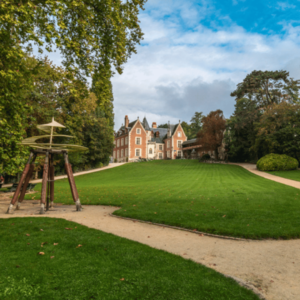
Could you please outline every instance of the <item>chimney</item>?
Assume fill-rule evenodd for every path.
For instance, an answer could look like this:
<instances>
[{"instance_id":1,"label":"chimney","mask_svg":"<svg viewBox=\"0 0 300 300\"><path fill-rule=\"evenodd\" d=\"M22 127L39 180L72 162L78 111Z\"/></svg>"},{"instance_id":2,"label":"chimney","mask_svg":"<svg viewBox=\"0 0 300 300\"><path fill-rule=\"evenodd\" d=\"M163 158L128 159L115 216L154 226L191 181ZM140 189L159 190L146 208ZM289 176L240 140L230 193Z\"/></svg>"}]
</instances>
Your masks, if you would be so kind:
<instances>
[{"instance_id":1,"label":"chimney","mask_svg":"<svg viewBox=\"0 0 300 300\"><path fill-rule=\"evenodd\" d=\"M157 128L157 126L156 122L153 122L152 124L152 128Z\"/></svg>"},{"instance_id":2,"label":"chimney","mask_svg":"<svg viewBox=\"0 0 300 300\"><path fill-rule=\"evenodd\" d=\"M125 117L125 128L127 128L129 124L129 120L127 114Z\"/></svg>"}]
</instances>

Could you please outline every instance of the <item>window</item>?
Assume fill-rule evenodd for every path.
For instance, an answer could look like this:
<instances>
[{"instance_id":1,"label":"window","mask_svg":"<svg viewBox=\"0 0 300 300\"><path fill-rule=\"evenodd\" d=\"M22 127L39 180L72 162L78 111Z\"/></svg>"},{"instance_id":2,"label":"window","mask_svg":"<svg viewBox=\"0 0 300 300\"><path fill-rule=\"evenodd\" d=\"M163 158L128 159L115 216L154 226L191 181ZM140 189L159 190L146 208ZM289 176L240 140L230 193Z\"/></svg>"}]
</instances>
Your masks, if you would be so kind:
<instances>
[{"instance_id":1,"label":"window","mask_svg":"<svg viewBox=\"0 0 300 300\"><path fill-rule=\"evenodd\" d=\"M117 141L117 147L119 147L119 138Z\"/></svg>"},{"instance_id":2,"label":"window","mask_svg":"<svg viewBox=\"0 0 300 300\"><path fill-rule=\"evenodd\" d=\"M179 149L180 147L181 149L182 141L177 141L177 145Z\"/></svg>"},{"instance_id":3,"label":"window","mask_svg":"<svg viewBox=\"0 0 300 300\"><path fill-rule=\"evenodd\" d=\"M117 157L116 156L116 154L114 150L113 152L113 158Z\"/></svg>"},{"instance_id":4,"label":"window","mask_svg":"<svg viewBox=\"0 0 300 300\"><path fill-rule=\"evenodd\" d=\"M141 145L141 138L136 138L136 145Z\"/></svg>"},{"instance_id":5,"label":"window","mask_svg":"<svg viewBox=\"0 0 300 300\"><path fill-rule=\"evenodd\" d=\"M136 131L137 134L141 134L141 129L139 128L137 128Z\"/></svg>"},{"instance_id":6,"label":"window","mask_svg":"<svg viewBox=\"0 0 300 300\"><path fill-rule=\"evenodd\" d=\"M167 147L170 148L170 141L168 139L167 143Z\"/></svg>"},{"instance_id":7,"label":"window","mask_svg":"<svg viewBox=\"0 0 300 300\"><path fill-rule=\"evenodd\" d=\"M121 141L121 146L125 145L124 144L124 138L122 138Z\"/></svg>"},{"instance_id":8,"label":"window","mask_svg":"<svg viewBox=\"0 0 300 300\"><path fill-rule=\"evenodd\" d=\"M170 151L167 151L167 157L170 158Z\"/></svg>"},{"instance_id":9,"label":"window","mask_svg":"<svg viewBox=\"0 0 300 300\"><path fill-rule=\"evenodd\" d=\"M126 147L125 152L125 157L128 157L128 149Z\"/></svg>"},{"instance_id":10,"label":"window","mask_svg":"<svg viewBox=\"0 0 300 300\"><path fill-rule=\"evenodd\" d=\"M114 139L114 145L116 145L116 141Z\"/></svg>"},{"instance_id":11,"label":"window","mask_svg":"<svg viewBox=\"0 0 300 300\"><path fill-rule=\"evenodd\" d=\"M178 132L178 137L181 137L182 135L182 133L180 132Z\"/></svg>"},{"instance_id":12,"label":"window","mask_svg":"<svg viewBox=\"0 0 300 300\"><path fill-rule=\"evenodd\" d=\"M152 148L149 149L149 154L150 154L154 153L152 152Z\"/></svg>"},{"instance_id":13,"label":"window","mask_svg":"<svg viewBox=\"0 0 300 300\"><path fill-rule=\"evenodd\" d=\"M139 153L141 152L140 149L136 149L136 156L140 157L138 156L142 155Z\"/></svg>"},{"instance_id":14,"label":"window","mask_svg":"<svg viewBox=\"0 0 300 300\"><path fill-rule=\"evenodd\" d=\"M119 149L117 152L117 158L119 158Z\"/></svg>"},{"instance_id":15,"label":"window","mask_svg":"<svg viewBox=\"0 0 300 300\"><path fill-rule=\"evenodd\" d=\"M128 143L128 137L126 137L125 140L125 145L129 144Z\"/></svg>"},{"instance_id":16,"label":"window","mask_svg":"<svg viewBox=\"0 0 300 300\"><path fill-rule=\"evenodd\" d=\"M178 151L178 156L181 157L182 156L181 151Z\"/></svg>"},{"instance_id":17,"label":"window","mask_svg":"<svg viewBox=\"0 0 300 300\"><path fill-rule=\"evenodd\" d=\"M163 145L159 145L159 150L163 151L161 150L163 150Z\"/></svg>"},{"instance_id":18,"label":"window","mask_svg":"<svg viewBox=\"0 0 300 300\"><path fill-rule=\"evenodd\" d=\"M163 157L163 153L159 153L159 159L162 159Z\"/></svg>"},{"instance_id":19,"label":"window","mask_svg":"<svg viewBox=\"0 0 300 300\"><path fill-rule=\"evenodd\" d=\"M121 158L124 157L124 149L122 149L121 152Z\"/></svg>"}]
</instances>

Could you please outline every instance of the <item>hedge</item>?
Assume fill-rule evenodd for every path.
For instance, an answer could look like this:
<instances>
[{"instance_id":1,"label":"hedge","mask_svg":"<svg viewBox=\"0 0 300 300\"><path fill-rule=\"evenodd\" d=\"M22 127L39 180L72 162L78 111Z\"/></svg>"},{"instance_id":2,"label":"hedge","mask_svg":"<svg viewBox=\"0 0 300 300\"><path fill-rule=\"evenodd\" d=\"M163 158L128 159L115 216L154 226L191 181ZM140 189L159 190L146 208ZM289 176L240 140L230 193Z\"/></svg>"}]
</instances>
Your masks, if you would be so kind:
<instances>
[{"instance_id":1,"label":"hedge","mask_svg":"<svg viewBox=\"0 0 300 300\"><path fill-rule=\"evenodd\" d=\"M272 153L265 156L258 160L257 165L257 169L261 171L275 171L292 170L297 169L298 165L298 161L294 158L291 157L284 154L280 155L281 154L276 154Z\"/></svg>"}]
</instances>

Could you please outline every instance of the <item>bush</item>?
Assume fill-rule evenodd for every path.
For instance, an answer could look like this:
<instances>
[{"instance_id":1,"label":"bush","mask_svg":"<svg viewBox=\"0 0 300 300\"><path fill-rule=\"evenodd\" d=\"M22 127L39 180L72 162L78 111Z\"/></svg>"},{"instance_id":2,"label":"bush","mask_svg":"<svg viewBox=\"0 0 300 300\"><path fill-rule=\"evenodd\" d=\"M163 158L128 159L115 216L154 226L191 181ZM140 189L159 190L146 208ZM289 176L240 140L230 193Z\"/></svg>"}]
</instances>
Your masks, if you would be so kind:
<instances>
[{"instance_id":1,"label":"bush","mask_svg":"<svg viewBox=\"0 0 300 300\"><path fill-rule=\"evenodd\" d=\"M257 165L257 169L261 171L273 171L292 170L297 169L298 165L298 161L294 158L291 157L284 154L283 155L271 153L265 156L258 160Z\"/></svg>"},{"instance_id":2,"label":"bush","mask_svg":"<svg viewBox=\"0 0 300 300\"><path fill-rule=\"evenodd\" d=\"M200 162L201 161L209 160L211 158L209 154L207 153L201 156L203 157L200 158Z\"/></svg>"}]
</instances>

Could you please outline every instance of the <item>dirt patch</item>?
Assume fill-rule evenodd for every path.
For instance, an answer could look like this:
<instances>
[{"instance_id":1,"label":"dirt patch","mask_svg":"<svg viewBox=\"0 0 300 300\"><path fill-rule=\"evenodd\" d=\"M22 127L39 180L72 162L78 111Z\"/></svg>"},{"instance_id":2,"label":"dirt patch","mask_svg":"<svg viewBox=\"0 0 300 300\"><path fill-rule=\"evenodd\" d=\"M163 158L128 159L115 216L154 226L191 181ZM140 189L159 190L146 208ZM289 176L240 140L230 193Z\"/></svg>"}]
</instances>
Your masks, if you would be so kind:
<instances>
[{"instance_id":1,"label":"dirt patch","mask_svg":"<svg viewBox=\"0 0 300 300\"><path fill-rule=\"evenodd\" d=\"M126 238L175 254L202 264L230 277L234 278L260 292L268 299L300 300L300 240L276 241L272 240L258 241L249 240L243 241L222 239L188 232L151 224L111 217L110 214L120 208L105 206L84 206L83 212L76 212L75 206L58 204L44 215L39 215L39 200L25 200L22 204L21 209L9 215L5 214L8 207L11 195L1 193L0 198L0 218L23 217L53 217L62 218Z\"/></svg>"}]
</instances>

